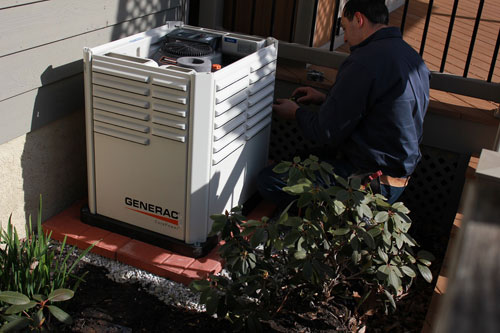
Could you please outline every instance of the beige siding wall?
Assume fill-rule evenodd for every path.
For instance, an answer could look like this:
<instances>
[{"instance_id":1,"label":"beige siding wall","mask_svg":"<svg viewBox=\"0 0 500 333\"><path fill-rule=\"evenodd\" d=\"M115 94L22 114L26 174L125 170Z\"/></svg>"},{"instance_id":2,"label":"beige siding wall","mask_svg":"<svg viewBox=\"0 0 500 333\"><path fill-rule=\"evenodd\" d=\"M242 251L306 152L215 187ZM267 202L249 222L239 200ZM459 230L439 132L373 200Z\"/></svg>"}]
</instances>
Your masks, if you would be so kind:
<instances>
[{"instance_id":1,"label":"beige siding wall","mask_svg":"<svg viewBox=\"0 0 500 333\"><path fill-rule=\"evenodd\" d=\"M5 227L10 214L20 233L24 235L24 225L29 214L36 216L39 194L43 196L43 218L47 219L67 207L76 200L85 198L86 193L85 146L82 62L82 50L84 46L92 47L162 25L169 20L181 20L180 0L58 0L38 1L32 0L2 0L0 4L0 124L0 221Z\"/></svg>"}]
</instances>

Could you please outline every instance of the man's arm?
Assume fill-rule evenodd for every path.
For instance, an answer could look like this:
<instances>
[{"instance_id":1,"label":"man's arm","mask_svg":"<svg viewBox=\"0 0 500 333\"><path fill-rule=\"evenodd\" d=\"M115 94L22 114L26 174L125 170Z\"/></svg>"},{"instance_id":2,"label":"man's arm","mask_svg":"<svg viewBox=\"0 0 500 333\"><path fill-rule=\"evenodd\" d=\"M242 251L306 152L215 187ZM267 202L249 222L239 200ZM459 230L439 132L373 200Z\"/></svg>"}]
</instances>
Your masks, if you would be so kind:
<instances>
[{"instance_id":1,"label":"man's arm","mask_svg":"<svg viewBox=\"0 0 500 333\"><path fill-rule=\"evenodd\" d=\"M371 77L368 70L360 65L353 63L345 63L339 71L336 81L325 101L318 112L309 111L302 107L295 110L294 114L303 135L308 139L316 141L320 143L327 143L336 146L345 141L351 134L360 120L367 111L370 101L370 94L374 80Z\"/></svg>"}]
</instances>

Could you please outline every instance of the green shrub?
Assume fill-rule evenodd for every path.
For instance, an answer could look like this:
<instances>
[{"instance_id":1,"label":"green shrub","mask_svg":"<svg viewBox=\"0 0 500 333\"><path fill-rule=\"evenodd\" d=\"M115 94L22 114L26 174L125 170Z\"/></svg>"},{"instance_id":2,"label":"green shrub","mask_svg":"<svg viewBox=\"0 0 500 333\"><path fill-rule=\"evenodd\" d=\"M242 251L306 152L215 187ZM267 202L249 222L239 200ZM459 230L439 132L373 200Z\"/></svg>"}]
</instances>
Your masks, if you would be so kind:
<instances>
[{"instance_id":1,"label":"green shrub","mask_svg":"<svg viewBox=\"0 0 500 333\"><path fill-rule=\"evenodd\" d=\"M51 245L51 235L43 232L41 221L42 201L40 196L40 203L37 220L37 229L33 231L31 215L26 226L26 238L20 240L16 228L12 225L10 217L5 231L0 224L0 291L2 291L0 299L0 314L6 327L2 326L2 331L12 326L17 327L20 323L40 328L47 323L43 314L45 308L58 319L67 317L60 309L47 303L63 300L75 291L85 275L77 276L72 273L81 258L91 250L92 245L84 251L70 264L69 259L76 247L69 248L66 252L66 237L62 243L57 254L55 246Z\"/></svg>"},{"instance_id":2,"label":"green shrub","mask_svg":"<svg viewBox=\"0 0 500 333\"><path fill-rule=\"evenodd\" d=\"M288 174L287 185L283 190L297 197L281 214L277 219L264 218L260 221L246 220L238 207L225 214L211 216L214 221L211 234L220 233L225 243L219 251L230 277L211 275L210 281L196 281L191 284L192 289L201 293L199 302L206 305L207 312L232 321L236 329L244 327L251 331L261 331L260 322L279 312L292 293L299 293L302 298L352 298L354 290L362 296L356 308L372 294L386 312L396 307L396 302L410 286L419 273L426 281L431 282L432 275L428 267L433 259L433 255L425 251L413 252L418 243L408 234L411 223L408 210L401 201L391 205L380 194L373 194L370 188L363 187L360 180L355 178L347 180L333 173L333 167L311 156L302 162L297 156L293 162L282 162L275 167L274 171ZM289 213L293 203L298 210L298 214ZM324 186L320 184L331 184L334 178L336 186Z\"/></svg>"}]
</instances>

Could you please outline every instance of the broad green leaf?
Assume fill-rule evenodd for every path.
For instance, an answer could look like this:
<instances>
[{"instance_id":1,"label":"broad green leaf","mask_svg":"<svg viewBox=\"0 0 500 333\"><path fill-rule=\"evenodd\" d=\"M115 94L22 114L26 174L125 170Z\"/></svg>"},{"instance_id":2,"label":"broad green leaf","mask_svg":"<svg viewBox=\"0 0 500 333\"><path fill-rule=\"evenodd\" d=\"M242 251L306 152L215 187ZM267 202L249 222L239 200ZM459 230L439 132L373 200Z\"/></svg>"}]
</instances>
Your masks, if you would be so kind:
<instances>
[{"instance_id":1,"label":"broad green leaf","mask_svg":"<svg viewBox=\"0 0 500 333\"><path fill-rule=\"evenodd\" d=\"M0 331L3 332L17 332L21 331L28 326L31 322L30 318L24 317L16 317L16 318L10 321L9 321L2 326L0 327Z\"/></svg>"},{"instance_id":2,"label":"broad green leaf","mask_svg":"<svg viewBox=\"0 0 500 333\"><path fill-rule=\"evenodd\" d=\"M402 266L401 269L403 272L403 273L412 278L414 278L416 277L416 273L411 267L407 266Z\"/></svg>"},{"instance_id":3,"label":"broad green leaf","mask_svg":"<svg viewBox=\"0 0 500 333\"><path fill-rule=\"evenodd\" d=\"M346 190L342 189L338 191L337 191L336 195L336 199L342 201L342 202L348 200L349 196L349 194Z\"/></svg>"},{"instance_id":4,"label":"broad green leaf","mask_svg":"<svg viewBox=\"0 0 500 333\"><path fill-rule=\"evenodd\" d=\"M296 227L300 226L303 222L302 218L298 217L291 217L281 223L284 225L292 227Z\"/></svg>"},{"instance_id":5,"label":"broad green leaf","mask_svg":"<svg viewBox=\"0 0 500 333\"><path fill-rule=\"evenodd\" d=\"M301 233L297 230L291 230L285 237L283 243L284 241L284 246L288 247L289 246L293 245L299 238L301 235Z\"/></svg>"},{"instance_id":6,"label":"broad green leaf","mask_svg":"<svg viewBox=\"0 0 500 333\"><path fill-rule=\"evenodd\" d=\"M378 223L382 223L387 221L389 216L388 212L384 211L383 211L376 213L374 220Z\"/></svg>"},{"instance_id":7,"label":"broad green leaf","mask_svg":"<svg viewBox=\"0 0 500 333\"><path fill-rule=\"evenodd\" d=\"M349 228L341 228L337 229L334 229L331 233L334 235L338 236L342 236L347 234L351 231L350 230Z\"/></svg>"},{"instance_id":8,"label":"broad green leaf","mask_svg":"<svg viewBox=\"0 0 500 333\"><path fill-rule=\"evenodd\" d=\"M195 280L191 282L190 286L189 286L192 291L198 292L202 292L209 289L210 287L210 282L206 280Z\"/></svg>"},{"instance_id":9,"label":"broad green leaf","mask_svg":"<svg viewBox=\"0 0 500 333\"><path fill-rule=\"evenodd\" d=\"M371 219L372 217L373 219L373 213L369 206L363 203L360 204L360 205L362 209L364 216L365 216Z\"/></svg>"},{"instance_id":10,"label":"broad green leaf","mask_svg":"<svg viewBox=\"0 0 500 333\"><path fill-rule=\"evenodd\" d=\"M64 311L58 307L53 305L48 305L48 308L51 314L59 320L59 321L64 323L68 325L72 324L72 320L71 316Z\"/></svg>"},{"instance_id":11,"label":"broad green leaf","mask_svg":"<svg viewBox=\"0 0 500 333\"><path fill-rule=\"evenodd\" d=\"M361 179L357 177L355 177L350 179L350 187L355 190L359 189L361 186Z\"/></svg>"},{"instance_id":12,"label":"broad green leaf","mask_svg":"<svg viewBox=\"0 0 500 333\"><path fill-rule=\"evenodd\" d=\"M386 230L385 229L382 233L382 238L384 243L388 246L390 246L392 244L391 235L390 233L386 232Z\"/></svg>"},{"instance_id":13,"label":"broad green leaf","mask_svg":"<svg viewBox=\"0 0 500 333\"><path fill-rule=\"evenodd\" d=\"M263 225L263 222L259 220L249 220L243 224L242 223L242 227L246 227L244 228L259 226Z\"/></svg>"},{"instance_id":14,"label":"broad green leaf","mask_svg":"<svg viewBox=\"0 0 500 333\"><path fill-rule=\"evenodd\" d=\"M361 258L361 255L359 251L353 251L351 257L352 262L356 265L360 262Z\"/></svg>"},{"instance_id":15,"label":"broad green leaf","mask_svg":"<svg viewBox=\"0 0 500 333\"><path fill-rule=\"evenodd\" d=\"M377 205L378 206L387 209L391 208L391 205L388 203L386 198L379 194L376 194L375 202Z\"/></svg>"},{"instance_id":16,"label":"broad green leaf","mask_svg":"<svg viewBox=\"0 0 500 333\"><path fill-rule=\"evenodd\" d=\"M250 242L253 247L257 247L258 245L266 242L268 237L267 231L265 229L259 228L255 230L255 232L251 238Z\"/></svg>"},{"instance_id":17,"label":"broad green leaf","mask_svg":"<svg viewBox=\"0 0 500 333\"><path fill-rule=\"evenodd\" d=\"M387 278L389 275L391 271L389 265L385 264L380 266L379 266L377 270L377 271L381 273Z\"/></svg>"},{"instance_id":18,"label":"broad green leaf","mask_svg":"<svg viewBox=\"0 0 500 333\"><path fill-rule=\"evenodd\" d=\"M48 295L48 300L52 301L53 302L65 301L70 299L74 296L74 292L72 290L61 288L62 289L57 289L52 292Z\"/></svg>"},{"instance_id":19,"label":"broad green leaf","mask_svg":"<svg viewBox=\"0 0 500 333\"><path fill-rule=\"evenodd\" d=\"M337 192L341 190L342 190L342 188L338 186L332 186L328 188L327 187L326 192L331 196L336 196Z\"/></svg>"},{"instance_id":20,"label":"broad green leaf","mask_svg":"<svg viewBox=\"0 0 500 333\"><path fill-rule=\"evenodd\" d=\"M222 231L226 225L227 221L227 219L224 215L223 218L215 218L211 217L214 221L212 225L212 227L210 233L211 236L217 234L217 233Z\"/></svg>"},{"instance_id":21,"label":"broad green leaf","mask_svg":"<svg viewBox=\"0 0 500 333\"><path fill-rule=\"evenodd\" d=\"M367 232L374 238L375 238L380 235L382 231L381 230L381 229L377 227L374 227L370 229Z\"/></svg>"},{"instance_id":22,"label":"broad green leaf","mask_svg":"<svg viewBox=\"0 0 500 333\"><path fill-rule=\"evenodd\" d=\"M283 187L283 190L288 193L293 194L301 194L310 190L311 186L310 184L304 183L300 183L292 186L289 186Z\"/></svg>"},{"instance_id":23,"label":"broad green leaf","mask_svg":"<svg viewBox=\"0 0 500 333\"><path fill-rule=\"evenodd\" d=\"M348 182L343 177L336 175L335 176L335 182L340 185L344 187L344 188L348 188Z\"/></svg>"},{"instance_id":24,"label":"broad green leaf","mask_svg":"<svg viewBox=\"0 0 500 333\"><path fill-rule=\"evenodd\" d=\"M387 254L379 247L377 249L379 257L386 263L388 263L389 259Z\"/></svg>"},{"instance_id":25,"label":"broad green leaf","mask_svg":"<svg viewBox=\"0 0 500 333\"><path fill-rule=\"evenodd\" d=\"M432 281L432 274L429 268L428 267L423 265L417 264L417 266L423 278L429 283L433 282Z\"/></svg>"},{"instance_id":26,"label":"broad green leaf","mask_svg":"<svg viewBox=\"0 0 500 333\"><path fill-rule=\"evenodd\" d=\"M391 305L394 309L396 309L396 305L393 297L387 290L384 290L384 293L389 301Z\"/></svg>"},{"instance_id":27,"label":"broad green leaf","mask_svg":"<svg viewBox=\"0 0 500 333\"><path fill-rule=\"evenodd\" d=\"M375 247L375 241L373 237L368 233L364 231L361 231L361 236L366 244L367 244L370 249L374 249Z\"/></svg>"},{"instance_id":28,"label":"broad green leaf","mask_svg":"<svg viewBox=\"0 0 500 333\"><path fill-rule=\"evenodd\" d=\"M311 193L307 192L304 192L299 198L297 202L297 206L300 208L302 208L310 204L313 199L313 195Z\"/></svg>"},{"instance_id":29,"label":"broad green leaf","mask_svg":"<svg viewBox=\"0 0 500 333\"><path fill-rule=\"evenodd\" d=\"M396 245L398 249L401 249L403 245L403 240L399 233L394 232L393 235L393 236L396 241Z\"/></svg>"},{"instance_id":30,"label":"broad green leaf","mask_svg":"<svg viewBox=\"0 0 500 333\"><path fill-rule=\"evenodd\" d=\"M295 164L300 163L301 159L299 156L295 156L293 159L293 161Z\"/></svg>"},{"instance_id":31,"label":"broad green leaf","mask_svg":"<svg viewBox=\"0 0 500 333\"><path fill-rule=\"evenodd\" d=\"M433 254L425 250L420 250L419 252L418 250L417 257L419 259L424 259L431 262L435 260L435 258Z\"/></svg>"},{"instance_id":32,"label":"broad green leaf","mask_svg":"<svg viewBox=\"0 0 500 333\"><path fill-rule=\"evenodd\" d=\"M391 268L389 274L388 281L391 286L397 291L400 289L401 285L401 281L397 274L391 266Z\"/></svg>"},{"instance_id":33,"label":"broad green leaf","mask_svg":"<svg viewBox=\"0 0 500 333\"><path fill-rule=\"evenodd\" d=\"M416 242L410 235L402 233L401 236L404 242L409 245L413 247L413 246L417 246L417 244Z\"/></svg>"},{"instance_id":34,"label":"broad green leaf","mask_svg":"<svg viewBox=\"0 0 500 333\"><path fill-rule=\"evenodd\" d=\"M4 292L0 292L0 301L2 301L9 304L15 305L19 305L28 304L31 300L26 296L20 293L11 291L2 291Z\"/></svg>"},{"instance_id":35,"label":"broad green leaf","mask_svg":"<svg viewBox=\"0 0 500 333\"><path fill-rule=\"evenodd\" d=\"M307 256L307 252L303 250L301 251L296 251L294 254L294 258L298 260L304 260Z\"/></svg>"},{"instance_id":36,"label":"broad green leaf","mask_svg":"<svg viewBox=\"0 0 500 333\"><path fill-rule=\"evenodd\" d=\"M321 162L320 163L321 168L330 174L333 174L334 171L332 165L326 162L323 161Z\"/></svg>"},{"instance_id":37,"label":"broad green leaf","mask_svg":"<svg viewBox=\"0 0 500 333\"><path fill-rule=\"evenodd\" d=\"M38 304L38 303L34 301L30 301L30 302L26 304L16 305L11 305L5 312L5 314L16 314L21 312L32 308Z\"/></svg>"},{"instance_id":38,"label":"broad green leaf","mask_svg":"<svg viewBox=\"0 0 500 333\"><path fill-rule=\"evenodd\" d=\"M401 213L405 214L409 214L410 212L408 208L404 206L405 205L401 202L397 202L393 204L392 207L394 209Z\"/></svg>"},{"instance_id":39,"label":"broad green leaf","mask_svg":"<svg viewBox=\"0 0 500 333\"><path fill-rule=\"evenodd\" d=\"M335 199L334 202L334 209L336 214L339 215L340 215L345 211L346 207L342 201Z\"/></svg>"},{"instance_id":40,"label":"broad green leaf","mask_svg":"<svg viewBox=\"0 0 500 333\"><path fill-rule=\"evenodd\" d=\"M291 164L290 162L282 162L278 164L272 169L273 171L274 172L280 174L288 172L290 168Z\"/></svg>"}]
</instances>

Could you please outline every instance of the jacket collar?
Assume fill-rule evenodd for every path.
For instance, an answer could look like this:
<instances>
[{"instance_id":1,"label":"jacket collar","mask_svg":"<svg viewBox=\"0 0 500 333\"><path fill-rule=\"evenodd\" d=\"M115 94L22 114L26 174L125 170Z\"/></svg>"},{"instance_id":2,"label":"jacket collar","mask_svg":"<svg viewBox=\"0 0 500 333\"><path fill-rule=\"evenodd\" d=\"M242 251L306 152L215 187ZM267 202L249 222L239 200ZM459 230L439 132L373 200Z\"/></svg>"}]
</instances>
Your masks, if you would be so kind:
<instances>
[{"instance_id":1,"label":"jacket collar","mask_svg":"<svg viewBox=\"0 0 500 333\"><path fill-rule=\"evenodd\" d=\"M368 37L360 43L354 46L350 47L350 51L352 52L357 49L366 45L373 41L389 38L402 38L402 36L399 28L395 27L385 27L377 31Z\"/></svg>"}]
</instances>

